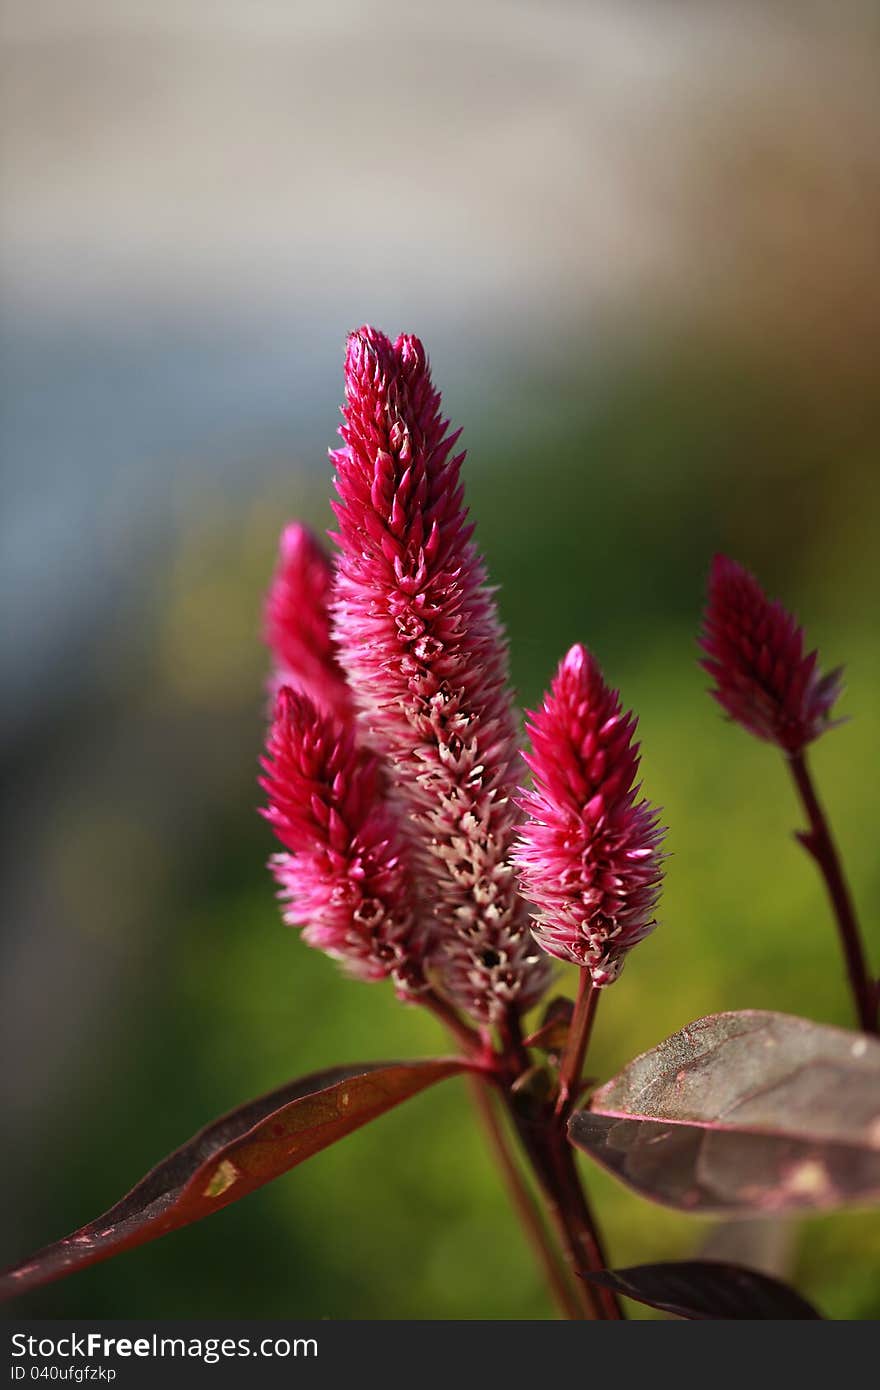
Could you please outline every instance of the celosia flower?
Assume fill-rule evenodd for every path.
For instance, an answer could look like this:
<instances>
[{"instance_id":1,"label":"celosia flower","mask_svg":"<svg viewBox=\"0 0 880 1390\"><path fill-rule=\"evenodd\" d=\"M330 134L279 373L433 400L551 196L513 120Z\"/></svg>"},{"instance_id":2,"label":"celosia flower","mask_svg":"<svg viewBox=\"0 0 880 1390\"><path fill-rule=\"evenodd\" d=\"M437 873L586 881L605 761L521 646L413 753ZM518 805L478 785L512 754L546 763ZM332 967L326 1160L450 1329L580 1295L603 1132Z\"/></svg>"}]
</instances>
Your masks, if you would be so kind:
<instances>
[{"instance_id":1,"label":"celosia flower","mask_svg":"<svg viewBox=\"0 0 880 1390\"><path fill-rule=\"evenodd\" d=\"M350 336L345 365L344 447L332 454L337 470L339 545L334 634L367 737L386 759L398 801L413 832L423 913L430 916L432 963L450 1000L484 1023L532 1003L545 987L546 966L530 937L527 911L518 894L510 854L518 813L513 801L517 747L515 718L507 682L506 646L482 560L472 541L458 476L464 455L451 456L458 435L448 433L423 346L416 337L403 335L394 342L367 326Z\"/></svg>"},{"instance_id":2,"label":"celosia flower","mask_svg":"<svg viewBox=\"0 0 880 1390\"><path fill-rule=\"evenodd\" d=\"M305 941L341 961L350 973L369 980L392 976L403 996L417 991L422 984L408 865L394 817L384 799L380 771L375 756L356 745L354 728L319 709L307 696L284 686L279 692L274 722L270 729L261 783L270 801L263 813L286 851L271 860L288 924L302 927Z\"/></svg>"},{"instance_id":3,"label":"celosia flower","mask_svg":"<svg viewBox=\"0 0 880 1390\"><path fill-rule=\"evenodd\" d=\"M277 567L267 594L264 613L264 638L273 656L273 669L270 676L270 692L273 699L283 684L305 692L321 707L344 718L350 718L353 712L350 692L338 660L332 636L329 606L333 579L333 566L330 558L307 527L293 521L282 531Z\"/></svg>"},{"instance_id":4,"label":"celosia flower","mask_svg":"<svg viewBox=\"0 0 880 1390\"><path fill-rule=\"evenodd\" d=\"M730 717L758 737L774 743L791 756L831 727L830 712L842 689L842 667L821 675L816 650L804 655L804 634L795 617L779 603L770 600L752 575L726 556L716 555L712 567L701 644L707 656L700 663L717 683L711 693Z\"/></svg>"},{"instance_id":5,"label":"celosia flower","mask_svg":"<svg viewBox=\"0 0 880 1390\"><path fill-rule=\"evenodd\" d=\"M521 804L526 814L516 852L524 895L536 905L535 938L547 953L587 969L598 988L616 980L627 952L653 930L662 874L661 831L654 809L637 795L638 745L633 743L637 719L623 712L618 692L607 687L597 662L583 646L575 645L563 660L541 710L529 715L532 752L523 756L533 772L534 790L522 792Z\"/></svg>"}]
</instances>

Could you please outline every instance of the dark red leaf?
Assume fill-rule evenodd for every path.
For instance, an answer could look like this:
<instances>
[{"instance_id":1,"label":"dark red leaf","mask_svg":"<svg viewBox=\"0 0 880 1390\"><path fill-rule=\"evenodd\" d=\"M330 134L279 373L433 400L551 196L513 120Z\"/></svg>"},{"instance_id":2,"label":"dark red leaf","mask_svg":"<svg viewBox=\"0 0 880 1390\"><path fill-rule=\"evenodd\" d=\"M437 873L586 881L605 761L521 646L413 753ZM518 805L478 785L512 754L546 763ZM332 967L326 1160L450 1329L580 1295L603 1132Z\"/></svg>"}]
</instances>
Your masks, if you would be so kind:
<instances>
[{"instance_id":1,"label":"dark red leaf","mask_svg":"<svg viewBox=\"0 0 880 1390\"><path fill-rule=\"evenodd\" d=\"M594 1282L639 1302L685 1319L696 1320L769 1319L773 1320L818 1319L822 1316L795 1291L777 1279L739 1265L694 1260L682 1262L661 1263L593 1273L585 1276Z\"/></svg>"},{"instance_id":2,"label":"dark red leaf","mask_svg":"<svg viewBox=\"0 0 880 1390\"><path fill-rule=\"evenodd\" d=\"M569 1127L571 1141L641 1194L661 1203L698 1214L752 1215L880 1201L880 1040L769 1011L718 1014L699 1020L635 1060L591 1098L590 1108L573 1115Z\"/></svg>"},{"instance_id":3,"label":"dark red leaf","mask_svg":"<svg viewBox=\"0 0 880 1390\"><path fill-rule=\"evenodd\" d=\"M152 1169L129 1193L103 1215L0 1275L0 1299L15 1296L200 1220L262 1186L424 1088L470 1067L463 1059L435 1059L402 1063L371 1063L333 1069L296 1080L221 1117Z\"/></svg>"}]
</instances>

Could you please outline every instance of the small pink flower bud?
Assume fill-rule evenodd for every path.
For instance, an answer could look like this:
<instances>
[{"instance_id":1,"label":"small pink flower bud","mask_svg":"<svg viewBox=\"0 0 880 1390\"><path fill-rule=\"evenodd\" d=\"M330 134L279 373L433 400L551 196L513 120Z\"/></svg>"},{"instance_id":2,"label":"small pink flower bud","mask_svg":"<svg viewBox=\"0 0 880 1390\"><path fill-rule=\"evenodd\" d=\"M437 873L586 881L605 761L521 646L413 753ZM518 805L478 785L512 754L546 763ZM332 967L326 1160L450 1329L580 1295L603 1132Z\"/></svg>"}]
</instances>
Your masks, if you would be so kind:
<instances>
[{"instance_id":1,"label":"small pink flower bud","mask_svg":"<svg viewBox=\"0 0 880 1390\"><path fill-rule=\"evenodd\" d=\"M264 638L273 656L273 670L270 677L270 692L273 698L283 684L306 693L321 707L346 719L353 715L351 697L332 637L329 606L333 581L333 563L312 532L301 523L292 522L282 531L277 567L267 594L264 613Z\"/></svg>"},{"instance_id":2,"label":"small pink flower bud","mask_svg":"<svg viewBox=\"0 0 880 1390\"><path fill-rule=\"evenodd\" d=\"M392 976L404 998L423 987L414 923L411 883L405 851L395 820L384 799L378 759L356 745L353 727L322 711L305 695L283 686L278 695L275 717L269 733L261 783L270 801L263 813L285 850L269 861L285 905L284 920L301 928L306 943L341 961L349 973L368 980Z\"/></svg>"},{"instance_id":3,"label":"small pink flower bud","mask_svg":"<svg viewBox=\"0 0 880 1390\"><path fill-rule=\"evenodd\" d=\"M711 693L731 719L758 737L776 744L787 754L794 755L832 726L830 710L842 691L842 666L822 676L818 668L818 653L814 650L804 656L804 634L795 617L779 603L770 600L752 575L726 556L717 555L712 564L701 645L707 655L700 663L717 684Z\"/></svg>"},{"instance_id":4,"label":"small pink flower bud","mask_svg":"<svg viewBox=\"0 0 880 1390\"><path fill-rule=\"evenodd\" d=\"M637 720L631 713L623 713L618 692L607 687L598 664L584 646L574 645L562 662L541 710L529 715L532 752L523 756L533 772L534 789L522 791L520 803L526 814L516 853L523 894L538 908L533 927L536 940L551 955L588 969L597 988L613 982L619 974L628 950L652 931L662 877L660 845L663 833L653 807L638 798L638 745L633 743Z\"/></svg>"},{"instance_id":5,"label":"small pink flower bud","mask_svg":"<svg viewBox=\"0 0 880 1390\"><path fill-rule=\"evenodd\" d=\"M510 1008L524 1009L541 994L547 979L546 965L530 938L527 911L517 891L510 851L519 814L514 803L517 753L516 723L508 683L506 645L482 560L472 541L459 475L464 454L452 456L458 433L449 434L421 342L406 334L394 341L366 326L349 337L345 368L344 446L335 452L339 554L334 633L367 739L382 754L417 853L420 901L430 928L431 962L449 999L481 1022L494 1021Z\"/></svg>"}]
</instances>

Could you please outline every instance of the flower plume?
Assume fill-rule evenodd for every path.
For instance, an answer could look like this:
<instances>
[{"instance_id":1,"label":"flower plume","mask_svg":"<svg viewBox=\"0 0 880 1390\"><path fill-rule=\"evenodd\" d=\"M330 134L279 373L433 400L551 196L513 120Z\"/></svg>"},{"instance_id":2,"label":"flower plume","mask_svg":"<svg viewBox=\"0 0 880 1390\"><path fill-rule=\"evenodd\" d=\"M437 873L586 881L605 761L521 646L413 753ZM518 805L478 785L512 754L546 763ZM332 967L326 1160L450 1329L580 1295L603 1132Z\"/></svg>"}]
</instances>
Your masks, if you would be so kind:
<instances>
[{"instance_id":1,"label":"flower plume","mask_svg":"<svg viewBox=\"0 0 880 1390\"><path fill-rule=\"evenodd\" d=\"M330 602L333 579L333 566L330 558L311 531L300 522L290 522L282 532L276 569L267 594L264 611L264 638L272 654L273 668L270 678L270 690L273 697L284 684L308 694L320 707L345 719L352 716L351 695L338 659L331 633Z\"/></svg>"},{"instance_id":2,"label":"flower plume","mask_svg":"<svg viewBox=\"0 0 880 1390\"><path fill-rule=\"evenodd\" d=\"M706 655L701 664L716 683L711 693L730 717L758 737L776 744L786 753L794 756L831 726L830 712L842 689L842 667L821 675L817 650L804 654L804 634L796 619L778 602L771 601L751 574L728 557L717 555L712 564L701 645Z\"/></svg>"},{"instance_id":3,"label":"flower plume","mask_svg":"<svg viewBox=\"0 0 880 1390\"><path fill-rule=\"evenodd\" d=\"M521 804L526 814L516 853L524 893L538 908L534 929L536 940L551 955L587 968L596 987L616 980L628 951L656 926L654 915L662 877L661 831L654 808L638 797L639 746L633 742L637 721L631 713L624 713L618 693L607 686L597 663L585 647L576 644L563 660L541 709L528 717L532 751L524 756L533 774L534 789L522 793Z\"/></svg>"},{"instance_id":4,"label":"flower plume","mask_svg":"<svg viewBox=\"0 0 880 1390\"><path fill-rule=\"evenodd\" d=\"M375 756L356 745L353 727L320 710L308 696L282 686L262 763L265 773L260 782L269 797L263 813L286 851L273 856L271 864L285 907L285 922L301 927L305 941L341 961L350 973L369 980L392 976L404 997L422 987L409 872L394 817L384 800L380 770Z\"/></svg>"},{"instance_id":5,"label":"flower plume","mask_svg":"<svg viewBox=\"0 0 880 1390\"><path fill-rule=\"evenodd\" d=\"M421 341L405 334L393 342L367 326L349 337L346 359L343 447L335 451L339 555L334 634L366 736L387 760L397 802L412 828L423 912L429 917L431 963L450 999L482 1023L534 1002L546 983L546 968L530 937L527 912L519 896L510 855L518 813L513 800L517 751L516 724L508 685L506 645L482 561L472 541L459 478L463 454L453 454L458 433L449 434Z\"/></svg>"}]
</instances>

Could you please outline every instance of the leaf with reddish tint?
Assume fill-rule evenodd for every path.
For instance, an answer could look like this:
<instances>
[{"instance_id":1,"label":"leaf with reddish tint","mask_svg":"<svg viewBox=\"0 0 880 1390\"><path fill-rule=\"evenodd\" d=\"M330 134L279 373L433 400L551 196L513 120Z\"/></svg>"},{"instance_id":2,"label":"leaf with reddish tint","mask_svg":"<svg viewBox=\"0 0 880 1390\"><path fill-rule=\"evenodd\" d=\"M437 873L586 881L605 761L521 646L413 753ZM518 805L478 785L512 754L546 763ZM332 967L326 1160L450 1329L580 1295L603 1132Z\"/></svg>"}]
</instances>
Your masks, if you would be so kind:
<instances>
[{"instance_id":1,"label":"leaf with reddish tint","mask_svg":"<svg viewBox=\"0 0 880 1390\"><path fill-rule=\"evenodd\" d=\"M100 1217L0 1274L0 1299L15 1296L198 1221L264 1185L426 1087L470 1068L463 1059L433 1059L402 1063L369 1063L329 1070L298 1079L221 1117L151 1170L127 1195Z\"/></svg>"},{"instance_id":2,"label":"leaf with reddish tint","mask_svg":"<svg viewBox=\"0 0 880 1390\"><path fill-rule=\"evenodd\" d=\"M589 1108L574 1114L569 1125L570 1141L644 1196L684 1211L742 1216L802 1210L819 1210L880 1201L880 1039L777 1013L746 1011L711 1016L697 1021L630 1063L617 1077L594 1093Z\"/></svg>"},{"instance_id":3,"label":"leaf with reddish tint","mask_svg":"<svg viewBox=\"0 0 880 1390\"><path fill-rule=\"evenodd\" d=\"M694 1260L646 1265L616 1270L606 1270L585 1275L590 1281L641 1303L688 1320L768 1319L773 1320L818 1319L822 1316L795 1291L777 1279L739 1265Z\"/></svg>"}]
</instances>

